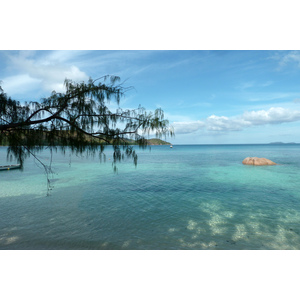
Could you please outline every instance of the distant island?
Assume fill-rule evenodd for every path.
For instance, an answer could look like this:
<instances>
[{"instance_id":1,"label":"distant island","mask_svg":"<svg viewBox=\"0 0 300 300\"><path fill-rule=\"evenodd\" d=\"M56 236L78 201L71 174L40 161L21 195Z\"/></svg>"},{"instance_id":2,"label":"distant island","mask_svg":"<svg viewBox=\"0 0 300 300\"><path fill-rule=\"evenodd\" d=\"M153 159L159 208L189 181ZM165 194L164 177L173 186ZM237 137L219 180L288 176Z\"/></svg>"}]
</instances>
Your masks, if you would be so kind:
<instances>
[{"instance_id":1,"label":"distant island","mask_svg":"<svg viewBox=\"0 0 300 300\"><path fill-rule=\"evenodd\" d=\"M151 139L146 139L147 143L149 146L158 145L171 145L171 143L167 142L157 138L153 138ZM126 139L127 142L132 145L137 145L136 141L131 139Z\"/></svg>"},{"instance_id":2,"label":"distant island","mask_svg":"<svg viewBox=\"0 0 300 300\"><path fill-rule=\"evenodd\" d=\"M153 138L151 139L146 139L147 143L149 146L158 145L171 145L171 143L167 142L157 138ZM138 145L138 143L133 139L126 139L125 137L124 141L125 141L130 145ZM4 138L0 146L9 146L9 141ZM46 147L47 145L47 140L45 139L43 139L42 142ZM105 142L101 141L99 141L99 145L102 144L106 144ZM86 138L89 139L89 137ZM57 145L59 145L58 143Z\"/></svg>"},{"instance_id":3,"label":"distant island","mask_svg":"<svg viewBox=\"0 0 300 300\"><path fill-rule=\"evenodd\" d=\"M285 143L283 142L272 142L268 144L276 144L274 145L279 144L298 144L294 142Z\"/></svg>"},{"instance_id":4,"label":"distant island","mask_svg":"<svg viewBox=\"0 0 300 300\"><path fill-rule=\"evenodd\" d=\"M147 141L149 145L171 145L171 143L164 141L160 139L154 138L150 139L147 140Z\"/></svg>"}]
</instances>

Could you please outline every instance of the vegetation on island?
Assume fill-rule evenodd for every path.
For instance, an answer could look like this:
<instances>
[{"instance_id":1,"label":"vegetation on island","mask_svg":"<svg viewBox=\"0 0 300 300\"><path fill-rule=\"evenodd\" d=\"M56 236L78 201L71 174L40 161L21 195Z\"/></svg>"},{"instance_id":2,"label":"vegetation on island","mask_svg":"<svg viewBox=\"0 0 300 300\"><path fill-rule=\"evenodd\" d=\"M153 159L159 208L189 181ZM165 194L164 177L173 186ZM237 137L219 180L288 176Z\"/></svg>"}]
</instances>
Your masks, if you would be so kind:
<instances>
[{"instance_id":1,"label":"vegetation on island","mask_svg":"<svg viewBox=\"0 0 300 300\"><path fill-rule=\"evenodd\" d=\"M152 138L150 139L145 139L145 144L149 146L158 145L171 145L171 143L165 141L157 138ZM39 141L39 145L35 146L43 145L46 147L48 146L47 135L45 132ZM130 139L124 138L124 140L128 145L133 146L138 146L139 144L134 139ZM5 136L3 136L0 143L0 146L10 146L9 141L9 139ZM109 142L101 140L98 141L95 141L99 143L97 144L107 145L114 144L113 140L110 140ZM61 130L60 135L67 135L71 133L66 131L62 131ZM60 142L61 141L57 140L55 146L61 146L64 144L59 144ZM91 139L87 135L86 139ZM25 139L25 135L24 133L24 137Z\"/></svg>"},{"instance_id":2,"label":"vegetation on island","mask_svg":"<svg viewBox=\"0 0 300 300\"><path fill-rule=\"evenodd\" d=\"M147 145L151 146L156 145L171 145L171 143L165 141L158 138L150 138L152 139L147 139L145 140L147 144ZM128 139L127 142L131 145L137 145L136 141L131 139Z\"/></svg>"},{"instance_id":3,"label":"vegetation on island","mask_svg":"<svg viewBox=\"0 0 300 300\"><path fill-rule=\"evenodd\" d=\"M164 141L160 139L158 139L152 138L154 139L149 139L147 140L149 145L171 145L171 143Z\"/></svg>"},{"instance_id":4,"label":"vegetation on island","mask_svg":"<svg viewBox=\"0 0 300 300\"><path fill-rule=\"evenodd\" d=\"M112 145L114 150L113 164L127 157L133 158L133 163L137 165L137 155L132 144L145 148L158 141L146 140L145 135L155 134L157 138L173 136L174 132L169 126L169 122L164 117L164 113L161 109L157 109L153 112L148 112L140 106L136 109L123 109L119 107L120 99L132 87L124 87L123 84L118 84L121 78L114 76L105 76L94 80L90 79L87 83L83 82L76 83L70 80L65 80L66 91L62 94L54 91L49 97L36 101L21 103L8 97L0 86L0 145L8 145L8 158L16 159L21 165L29 155L35 155L46 146L52 151L59 149L64 153L67 148L77 154L99 155L100 159L104 154L105 145ZM109 109L109 104L113 99L119 106L114 112Z\"/></svg>"}]
</instances>

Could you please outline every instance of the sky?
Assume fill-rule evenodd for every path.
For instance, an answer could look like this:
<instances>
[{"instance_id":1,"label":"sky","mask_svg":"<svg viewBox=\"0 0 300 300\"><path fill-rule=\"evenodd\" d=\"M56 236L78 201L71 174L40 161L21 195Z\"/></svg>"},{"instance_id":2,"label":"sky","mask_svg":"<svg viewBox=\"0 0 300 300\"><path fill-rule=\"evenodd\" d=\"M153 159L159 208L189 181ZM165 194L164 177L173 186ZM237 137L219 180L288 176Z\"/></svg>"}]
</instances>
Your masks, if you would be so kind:
<instances>
[{"instance_id":1,"label":"sky","mask_svg":"<svg viewBox=\"0 0 300 300\"><path fill-rule=\"evenodd\" d=\"M60 50L18 51L0 50L0 74L1 86L8 95L14 99L21 101L39 100L50 95L53 90L58 92L63 91L63 83L66 78L76 81L85 81L91 78L95 79L104 75L119 75L125 87L131 86L135 88L127 92L120 102L120 108L133 109L140 105L148 111L153 111L157 108L162 108L166 118L175 129L175 137L165 139L174 144L235 144L285 142L300 142L300 51L250 50L218 50L214 51L204 50L114 50Z\"/></svg>"}]
</instances>

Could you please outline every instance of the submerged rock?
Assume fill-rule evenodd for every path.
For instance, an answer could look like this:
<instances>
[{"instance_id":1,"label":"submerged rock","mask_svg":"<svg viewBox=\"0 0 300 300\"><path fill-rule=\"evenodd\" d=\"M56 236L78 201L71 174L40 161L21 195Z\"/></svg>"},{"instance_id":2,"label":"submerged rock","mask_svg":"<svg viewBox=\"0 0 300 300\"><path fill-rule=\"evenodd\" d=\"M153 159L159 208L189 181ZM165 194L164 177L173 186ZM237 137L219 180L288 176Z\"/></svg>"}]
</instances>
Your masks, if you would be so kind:
<instances>
[{"instance_id":1,"label":"submerged rock","mask_svg":"<svg viewBox=\"0 0 300 300\"><path fill-rule=\"evenodd\" d=\"M246 165L259 165L257 166L264 165L276 165L276 163L274 163L274 162L270 160L265 158L252 157L248 157L244 159L242 163Z\"/></svg>"}]
</instances>

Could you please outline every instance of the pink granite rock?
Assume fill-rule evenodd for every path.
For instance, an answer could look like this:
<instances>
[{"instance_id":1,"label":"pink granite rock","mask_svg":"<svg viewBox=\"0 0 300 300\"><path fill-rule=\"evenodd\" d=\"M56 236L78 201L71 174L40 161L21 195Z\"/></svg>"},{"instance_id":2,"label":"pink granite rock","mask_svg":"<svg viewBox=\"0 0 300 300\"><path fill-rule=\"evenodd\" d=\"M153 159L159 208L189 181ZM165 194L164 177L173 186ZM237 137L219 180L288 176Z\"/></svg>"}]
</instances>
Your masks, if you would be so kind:
<instances>
[{"instance_id":1,"label":"pink granite rock","mask_svg":"<svg viewBox=\"0 0 300 300\"><path fill-rule=\"evenodd\" d=\"M258 166L265 165L276 165L276 163L274 163L274 162L270 160L265 158L252 157L248 157L244 159L242 163L246 165L254 165Z\"/></svg>"}]
</instances>

